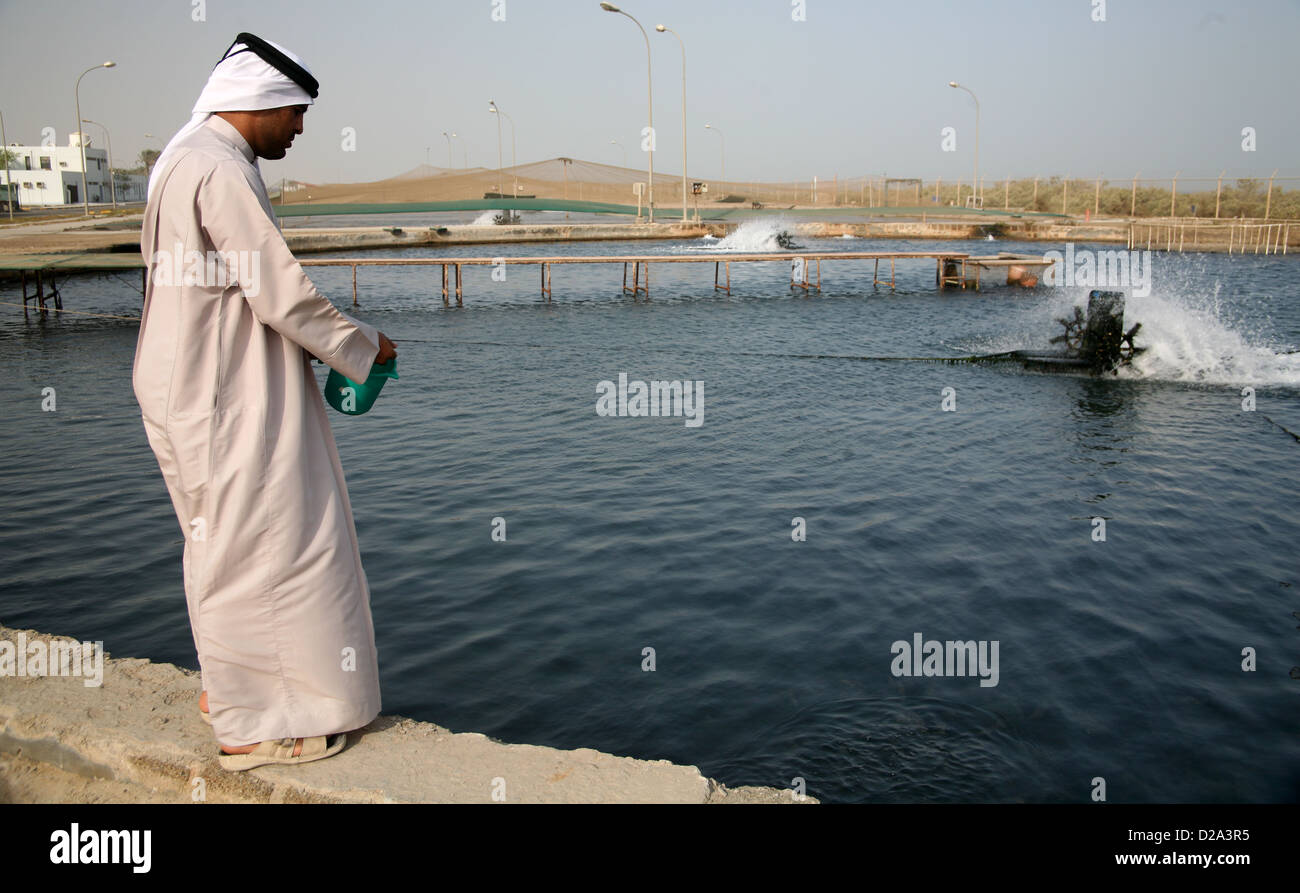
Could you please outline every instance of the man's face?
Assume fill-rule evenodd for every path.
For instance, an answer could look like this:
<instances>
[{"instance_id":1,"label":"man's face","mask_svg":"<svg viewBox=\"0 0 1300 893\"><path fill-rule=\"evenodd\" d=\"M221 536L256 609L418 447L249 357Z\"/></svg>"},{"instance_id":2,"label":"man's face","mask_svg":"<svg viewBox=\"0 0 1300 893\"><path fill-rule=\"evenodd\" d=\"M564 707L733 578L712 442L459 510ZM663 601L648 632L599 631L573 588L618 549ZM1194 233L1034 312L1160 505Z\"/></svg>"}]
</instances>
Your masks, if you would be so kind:
<instances>
[{"instance_id":1,"label":"man's face","mask_svg":"<svg viewBox=\"0 0 1300 893\"><path fill-rule=\"evenodd\" d=\"M306 104L265 110L257 113L256 132L256 142L251 146L258 157L274 160L284 158L292 142L295 135L303 133L303 118L307 108Z\"/></svg>"}]
</instances>

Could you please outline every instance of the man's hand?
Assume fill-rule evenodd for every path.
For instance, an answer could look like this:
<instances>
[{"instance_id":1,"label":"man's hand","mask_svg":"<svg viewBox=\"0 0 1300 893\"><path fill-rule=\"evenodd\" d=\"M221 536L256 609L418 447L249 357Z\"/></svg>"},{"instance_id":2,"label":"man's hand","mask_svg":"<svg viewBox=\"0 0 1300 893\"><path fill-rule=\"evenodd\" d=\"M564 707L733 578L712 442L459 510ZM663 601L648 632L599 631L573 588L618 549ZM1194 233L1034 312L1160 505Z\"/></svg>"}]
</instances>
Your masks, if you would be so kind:
<instances>
[{"instance_id":1,"label":"man's hand","mask_svg":"<svg viewBox=\"0 0 1300 893\"><path fill-rule=\"evenodd\" d=\"M381 365L396 357L397 353L395 345L381 332L379 333L379 350L374 362Z\"/></svg>"}]
</instances>

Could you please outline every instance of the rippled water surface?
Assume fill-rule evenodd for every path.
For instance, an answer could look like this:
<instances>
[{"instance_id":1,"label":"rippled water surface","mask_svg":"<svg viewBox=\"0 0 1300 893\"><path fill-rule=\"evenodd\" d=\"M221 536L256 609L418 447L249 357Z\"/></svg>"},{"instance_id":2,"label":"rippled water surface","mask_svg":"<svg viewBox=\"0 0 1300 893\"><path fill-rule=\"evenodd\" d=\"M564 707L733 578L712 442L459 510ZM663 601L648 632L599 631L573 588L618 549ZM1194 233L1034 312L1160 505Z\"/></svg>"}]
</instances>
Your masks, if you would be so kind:
<instances>
[{"instance_id":1,"label":"rippled water surface","mask_svg":"<svg viewBox=\"0 0 1300 893\"><path fill-rule=\"evenodd\" d=\"M359 308L351 308L351 270L311 268L322 291L399 342L401 374L366 417L330 415L350 487L376 621L385 710L507 740L686 762L730 785L806 786L824 801L1084 801L1100 776L1111 801L1276 801L1300 799L1300 647L1296 504L1300 422L1300 265L1295 257L1156 256L1152 294L1128 303L1148 353L1118 380L1034 373L1013 366L912 361L1044 346L1087 289L935 291L933 262L901 264L898 290L875 289L867 262L824 262L822 294L792 292L784 264L733 265L731 296L712 290L712 264L654 266L650 301L622 296L619 265L553 267L554 301L540 301L537 268L509 266L503 283L484 266L467 271L465 307L442 307L439 268L362 268ZM131 393L135 322L97 317L37 318L10 306L0 316L0 621L103 642L112 653L196 666L181 582L181 535ZM703 425L689 428L682 418L604 418L595 413L598 381L628 378L703 381ZM999 642L999 684L981 687L978 677L895 677L891 643L923 638ZM113 316L139 314L137 276L67 279L64 307ZM705 242L498 245L500 255L686 253L718 250ZM815 250L1040 250L1047 246L811 240ZM56 388L57 411L40 411L44 387ZM506 519L507 542L491 540L494 517ZM806 519L807 542L792 541L793 518ZM956 412L941 411L943 389L954 389ZM1242 671L1244 648L1254 649L1258 669ZM1257 409L1243 412L1243 387L1252 387ZM1106 519L1106 540L1094 542L1095 518Z\"/></svg>"}]
</instances>

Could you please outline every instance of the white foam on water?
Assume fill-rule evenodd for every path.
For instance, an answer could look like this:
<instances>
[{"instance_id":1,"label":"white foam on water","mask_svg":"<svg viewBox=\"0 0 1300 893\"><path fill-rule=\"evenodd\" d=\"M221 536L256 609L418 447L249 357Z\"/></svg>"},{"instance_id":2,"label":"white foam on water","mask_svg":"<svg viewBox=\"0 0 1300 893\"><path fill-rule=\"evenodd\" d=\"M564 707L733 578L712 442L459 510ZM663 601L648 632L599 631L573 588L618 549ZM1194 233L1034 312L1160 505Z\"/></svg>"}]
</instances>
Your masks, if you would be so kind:
<instances>
[{"instance_id":1,"label":"white foam on water","mask_svg":"<svg viewBox=\"0 0 1300 893\"><path fill-rule=\"evenodd\" d=\"M484 212L473 221L471 225L479 226L494 225L496 215L504 213L503 211L489 210Z\"/></svg>"}]
</instances>

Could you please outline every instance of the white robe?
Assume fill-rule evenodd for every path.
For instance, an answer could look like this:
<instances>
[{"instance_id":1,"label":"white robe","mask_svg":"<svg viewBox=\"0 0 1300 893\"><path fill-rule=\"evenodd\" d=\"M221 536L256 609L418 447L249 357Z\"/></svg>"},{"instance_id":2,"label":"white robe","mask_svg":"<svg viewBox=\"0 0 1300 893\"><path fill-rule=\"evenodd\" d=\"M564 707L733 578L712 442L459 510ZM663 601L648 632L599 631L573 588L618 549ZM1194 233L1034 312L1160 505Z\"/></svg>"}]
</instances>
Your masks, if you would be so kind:
<instances>
[{"instance_id":1,"label":"white robe","mask_svg":"<svg viewBox=\"0 0 1300 893\"><path fill-rule=\"evenodd\" d=\"M132 380L146 430L186 538L182 571L192 630L217 740L229 746L334 733L365 726L380 710L377 658L369 598L343 472L308 352L354 380L365 381L379 348L377 330L340 312L313 287L279 233L251 146L232 125L216 115L178 144L145 211L141 248L149 269ZM233 285L207 273L196 283L174 273L198 269L195 256L178 263L178 246L183 252L240 251L246 275L257 262L257 276Z\"/></svg>"}]
</instances>

